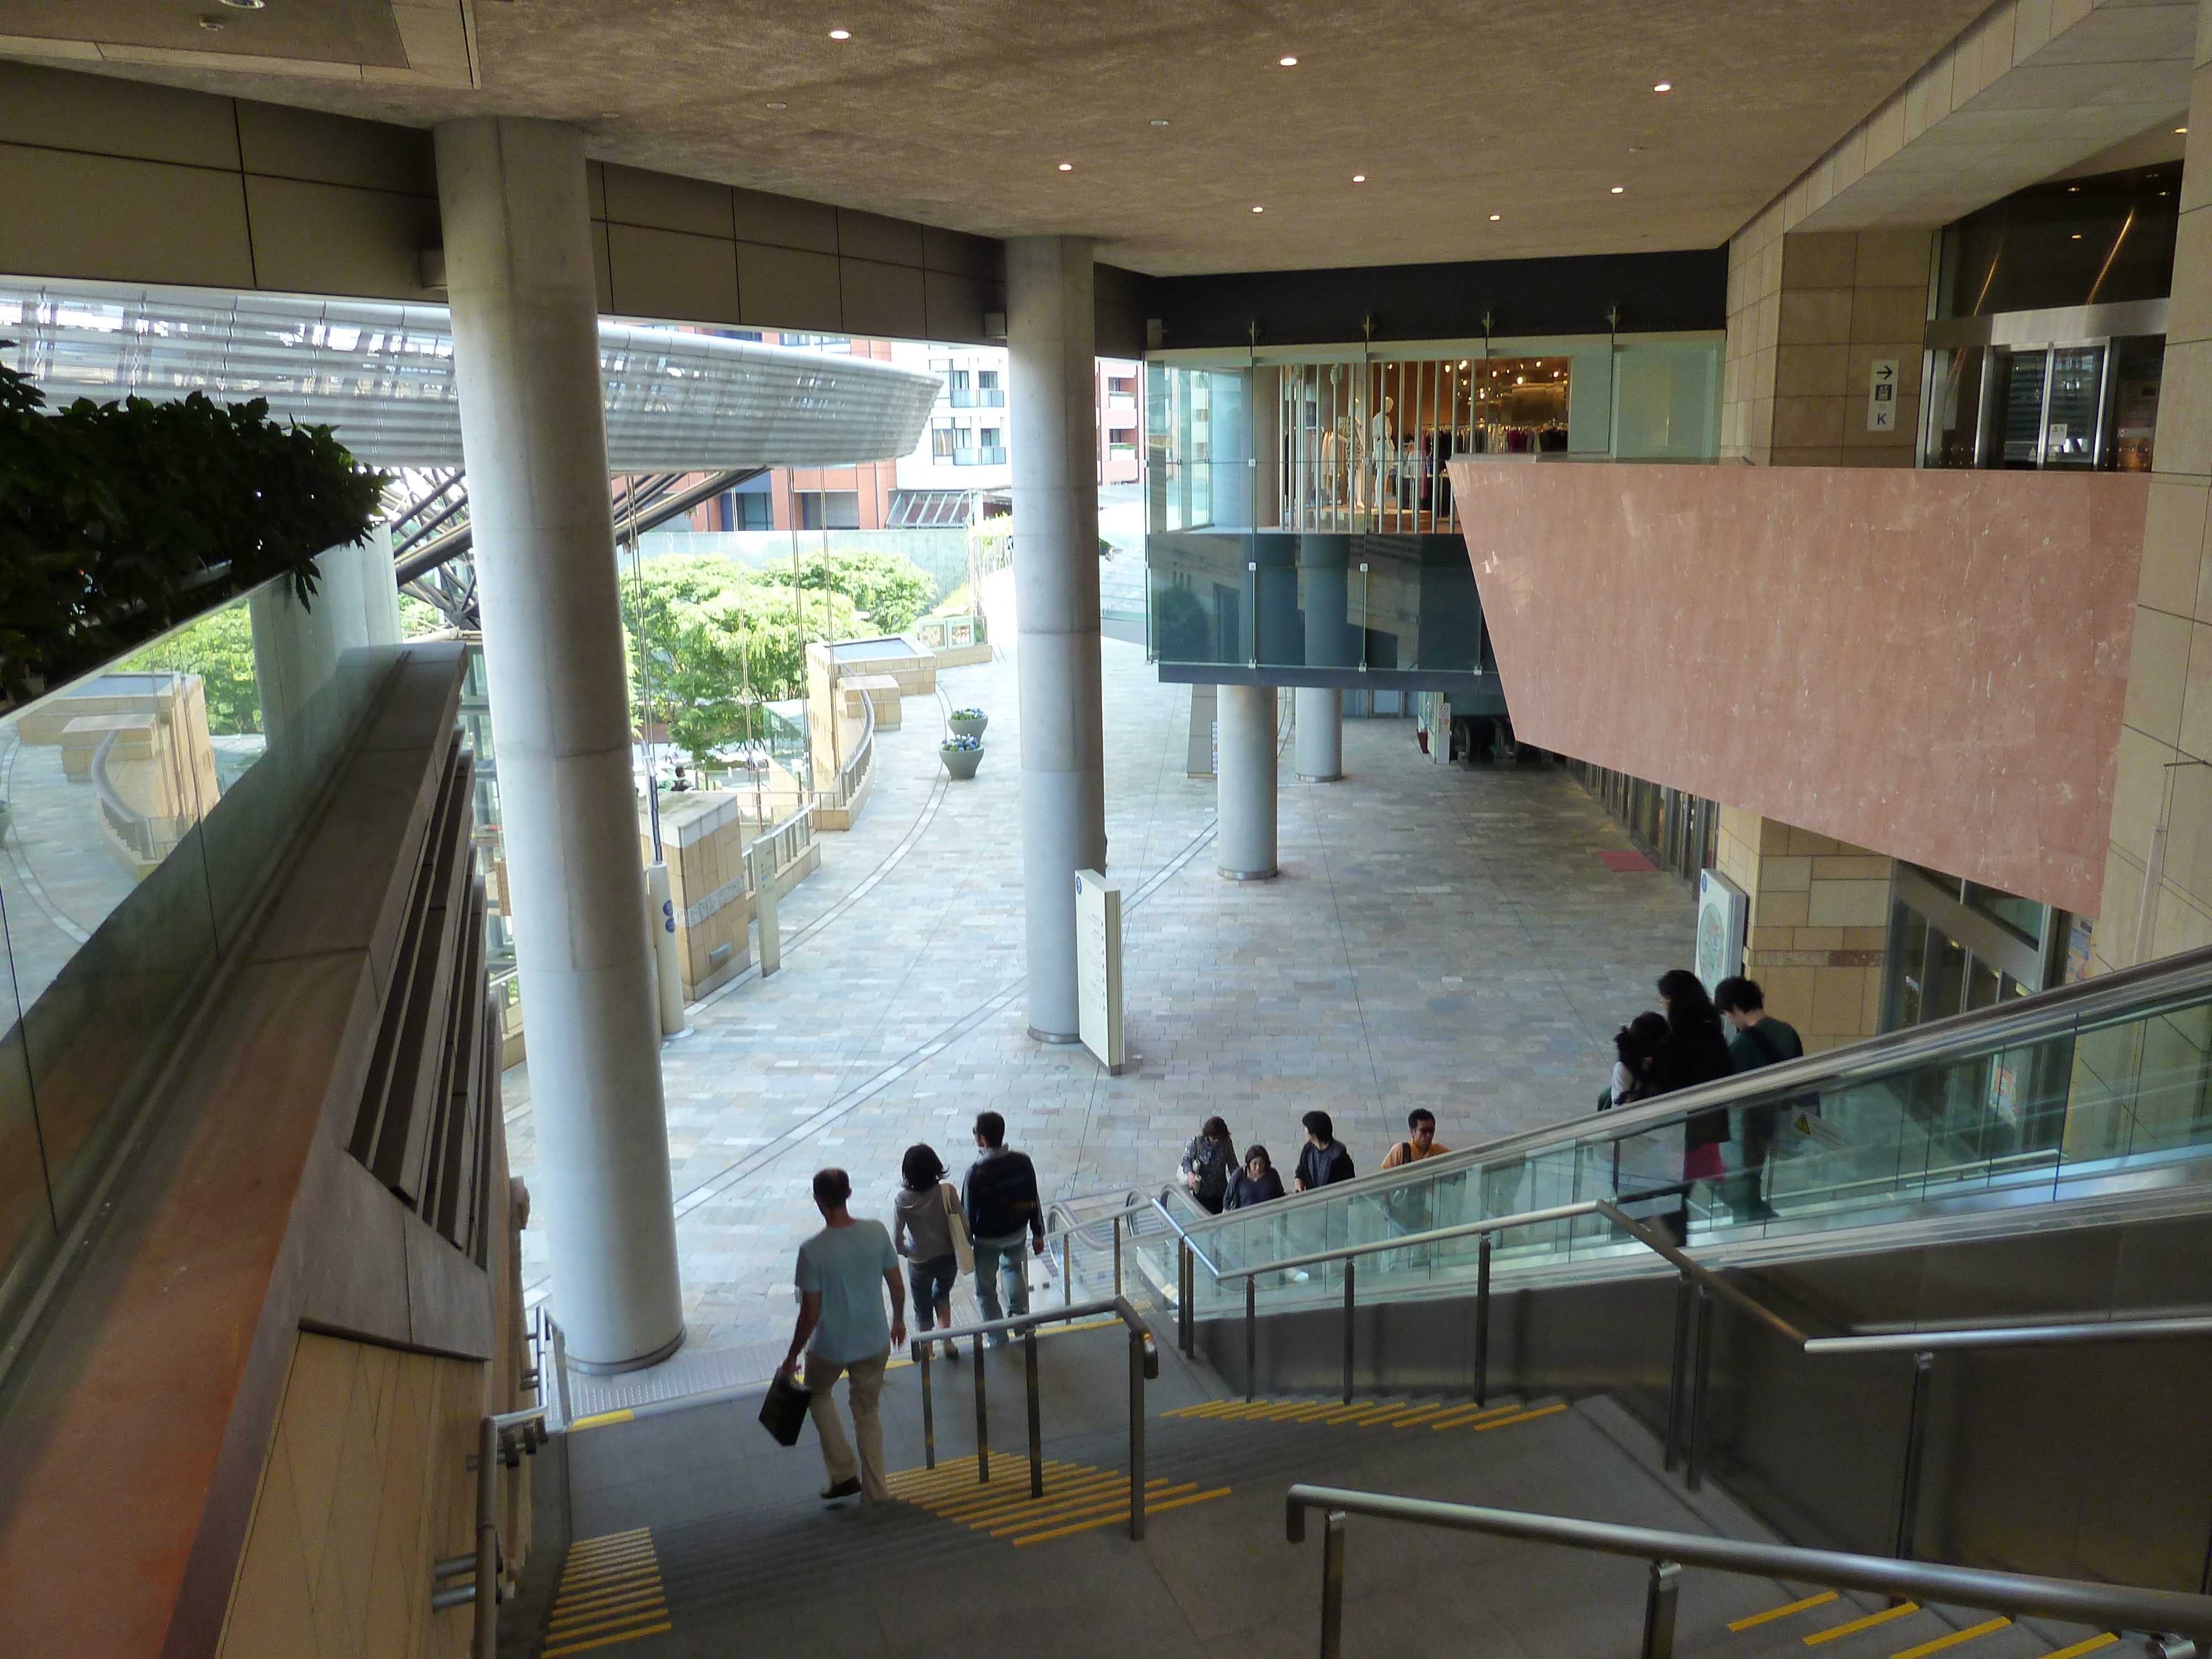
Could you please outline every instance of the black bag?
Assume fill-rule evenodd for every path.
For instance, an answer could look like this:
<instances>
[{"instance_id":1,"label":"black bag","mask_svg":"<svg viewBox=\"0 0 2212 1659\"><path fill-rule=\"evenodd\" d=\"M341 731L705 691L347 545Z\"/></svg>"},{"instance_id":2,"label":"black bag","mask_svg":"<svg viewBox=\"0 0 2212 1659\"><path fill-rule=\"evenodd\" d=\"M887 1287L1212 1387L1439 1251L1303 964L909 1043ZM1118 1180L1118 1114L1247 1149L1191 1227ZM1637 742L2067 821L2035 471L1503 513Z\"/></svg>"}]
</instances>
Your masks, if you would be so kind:
<instances>
[{"instance_id":1,"label":"black bag","mask_svg":"<svg viewBox=\"0 0 2212 1659\"><path fill-rule=\"evenodd\" d=\"M772 1382L763 1401L758 1420L778 1443L787 1448L796 1444L811 1405L811 1392L780 1373Z\"/></svg>"}]
</instances>

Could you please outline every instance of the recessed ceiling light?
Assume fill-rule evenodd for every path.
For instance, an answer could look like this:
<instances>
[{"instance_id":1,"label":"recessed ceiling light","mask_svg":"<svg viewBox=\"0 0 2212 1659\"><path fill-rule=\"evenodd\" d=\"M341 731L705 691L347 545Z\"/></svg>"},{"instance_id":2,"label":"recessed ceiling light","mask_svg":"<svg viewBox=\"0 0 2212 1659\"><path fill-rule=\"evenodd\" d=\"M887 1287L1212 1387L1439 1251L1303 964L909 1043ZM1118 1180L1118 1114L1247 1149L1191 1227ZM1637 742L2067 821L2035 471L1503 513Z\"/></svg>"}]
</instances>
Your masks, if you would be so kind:
<instances>
[{"instance_id":1,"label":"recessed ceiling light","mask_svg":"<svg viewBox=\"0 0 2212 1659\"><path fill-rule=\"evenodd\" d=\"M1073 163L1062 162L1058 165L1058 170L1064 173L1073 172Z\"/></svg>"},{"instance_id":2,"label":"recessed ceiling light","mask_svg":"<svg viewBox=\"0 0 2212 1659\"><path fill-rule=\"evenodd\" d=\"M1617 195L1624 193L1625 186L1616 185L1610 188L1610 193Z\"/></svg>"},{"instance_id":3,"label":"recessed ceiling light","mask_svg":"<svg viewBox=\"0 0 2212 1659\"><path fill-rule=\"evenodd\" d=\"M1367 176L1364 173L1357 173L1352 176L1352 181L1356 184L1363 184L1367 181Z\"/></svg>"},{"instance_id":4,"label":"recessed ceiling light","mask_svg":"<svg viewBox=\"0 0 2212 1659\"><path fill-rule=\"evenodd\" d=\"M1262 213L1264 210L1263 206L1255 204L1250 210L1255 215Z\"/></svg>"},{"instance_id":5,"label":"recessed ceiling light","mask_svg":"<svg viewBox=\"0 0 2212 1659\"><path fill-rule=\"evenodd\" d=\"M265 8L266 0L221 0L221 3L232 9L245 10L258 10Z\"/></svg>"},{"instance_id":6,"label":"recessed ceiling light","mask_svg":"<svg viewBox=\"0 0 2212 1659\"><path fill-rule=\"evenodd\" d=\"M2185 125L2173 129L2174 132L2179 135L2185 135L2189 130Z\"/></svg>"},{"instance_id":7,"label":"recessed ceiling light","mask_svg":"<svg viewBox=\"0 0 2212 1659\"><path fill-rule=\"evenodd\" d=\"M1492 222L1497 222L1502 221L1502 215L1494 213L1489 216L1489 218Z\"/></svg>"},{"instance_id":8,"label":"recessed ceiling light","mask_svg":"<svg viewBox=\"0 0 2212 1659\"><path fill-rule=\"evenodd\" d=\"M604 122L608 121L617 121L621 119L622 116L620 112L602 112L599 118Z\"/></svg>"},{"instance_id":9,"label":"recessed ceiling light","mask_svg":"<svg viewBox=\"0 0 2212 1659\"><path fill-rule=\"evenodd\" d=\"M2071 234L2071 240L2083 240L2081 233L2075 233Z\"/></svg>"},{"instance_id":10,"label":"recessed ceiling light","mask_svg":"<svg viewBox=\"0 0 2212 1659\"><path fill-rule=\"evenodd\" d=\"M1298 63L1298 58L1293 55L1286 55L1279 59L1279 65L1285 68L1295 67Z\"/></svg>"},{"instance_id":11,"label":"recessed ceiling light","mask_svg":"<svg viewBox=\"0 0 2212 1659\"><path fill-rule=\"evenodd\" d=\"M1654 93L1663 94L1672 91L1672 82L1662 81L1653 85Z\"/></svg>"},{"instance_id":12,"label":"recessed ceiling light","mask_svg":"<svg viewBox=\"0 0 2212 1659\"><path fill-rule=\"evenodd\" d=\"M227 20L220 16L211 15L203 15L198 21L198 27L204 30L213 32L220 31L227 27Z\"/></svg>"},{"instance_id":13,"label":"recessed ceiling light","mask_svg":"<svg viewBox=\"0 0 2212 1659\"><path fill-rule=\"evenodd\" d=\"M779 111L787 109L788 106L787 102L780 100L770 100L766 103L765 107L772 111Z\"/></svg>"},{"instance_id":14,"label":"recessed ceiling light","mask_svg":"<svg viewBox=\"0 0 2212 1659\"><path fill-rule=\"evenodd\" d=\"M851 31L841 27L833 29L829 32L829 37L834 40L842 41L851 40Z\"/></svg>"},{"instance_id":15,"label":"recessed ceiling light","mask_svg":"<svg viewBox=\"0 0 2212 1659\"><path fill-rule=\"evenodd\" d=\"M1163 118L1153 118L1150 123L1152 126L1158 128L1168 127L1170 124L1169 119Z\"/></svg>"}]
</instances>

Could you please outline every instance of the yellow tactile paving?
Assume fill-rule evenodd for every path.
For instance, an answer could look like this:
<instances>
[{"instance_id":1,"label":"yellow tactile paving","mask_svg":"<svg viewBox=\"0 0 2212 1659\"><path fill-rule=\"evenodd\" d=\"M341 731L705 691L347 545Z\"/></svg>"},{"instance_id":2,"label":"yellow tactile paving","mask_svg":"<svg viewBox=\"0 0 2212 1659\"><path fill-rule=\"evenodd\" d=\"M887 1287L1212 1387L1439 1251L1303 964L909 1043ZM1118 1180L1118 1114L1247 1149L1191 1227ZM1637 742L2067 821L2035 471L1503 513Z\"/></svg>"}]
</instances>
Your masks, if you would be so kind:
<instances>
[{"instance_id":1,"label":"yellow tactile paving","mask_svg":"<svg viewBox=\"0 0 2212 1659\"><path fill-rule=\"evenodd\" d=\"M1906 1601L1869 1615L1816 1632L1803 1638L1805 1645L1819 1645L1920 1612L1918 1603Z\"/></svg>"},{"instance_id":2,"label":"yellow tactile paving","mask_svg":"<svg viewBox=\"0 0 2212 1659\"><path fill-rule=\"evenodd\" d=\"M1838 1593L1832 1589L1730 1623L1726 1626L1731 1632L1738 1632L1838 1600Z\"/></svg>"},{"instance_id":3,"label":"yellow tactile paving","mask_svg":"<svg viewBox=\"0 0 2212 1659\"><path fill-rule=\"evenodd\" d=\"M2045 1656L2044 1659L2082 1659L2082 1656L2115 1644L2121 1638L2114 1632L2104 1632Z\"/></svg>"},{"instance_id":4,"label":"yellow tactile paving","mask_svg":"<svg viewBox=\"0 0 2212 1659\"><path fill-rule=\"evenodd\" d=\"M1902 1650L1891 1656L1889 1659L1925 1659L1929 1656L2009 1627L2012 1622L2009 1618L1999 1616L1974 1626Z\"/></svg>"},{"instance_id":5,"label":"yellow tactile paving","mask_svg":"<svg viewBox=\"0 0 2212 1659\"><path fill-rule=\"evenodd\" d=\"M1053 1462L1045 1464L1046 1492L1042 1498L1030 1498L1026 1461L1014 1457L1003 1460L1007 1476L986 1486L975 1482L975 1462L972 1456L939 1466L937 1470L909 1470L888 1477L892 1494L951 1522L1020 1545L1046 1541L1127 1520L1129 1478L1126 1472ZM1228 1486L1201 1493L1193 1483L1175 1484L1166 1476L1146 1481L1146 1516L1228 1495Z\"/></svg>"},{"instance_id":6,"label":"yellow tactile paving","mask_svg":"<svg viewBox=\"0 0 2212 1659\"><path fill-rule=\"evenodd\" d=\"M1543 1419L1568 1410L1567 1403L1560 1402L1522 1412L1516 1414L1473 1424L1474 1431L1481 1432Z\"/></svg>"},{"instance_id":7,"label":"yellow tactile paving","mask_svg":"<svg viewBox=\"0 0 2212 1659\"><path fill-rule=\"evenodd\" d=\"M665 1601L649 1528L638 1528L577 1542L568 1553L549 1620L544 1659L552 1659L671 1630Z\"/></svg>"}]
</instances>

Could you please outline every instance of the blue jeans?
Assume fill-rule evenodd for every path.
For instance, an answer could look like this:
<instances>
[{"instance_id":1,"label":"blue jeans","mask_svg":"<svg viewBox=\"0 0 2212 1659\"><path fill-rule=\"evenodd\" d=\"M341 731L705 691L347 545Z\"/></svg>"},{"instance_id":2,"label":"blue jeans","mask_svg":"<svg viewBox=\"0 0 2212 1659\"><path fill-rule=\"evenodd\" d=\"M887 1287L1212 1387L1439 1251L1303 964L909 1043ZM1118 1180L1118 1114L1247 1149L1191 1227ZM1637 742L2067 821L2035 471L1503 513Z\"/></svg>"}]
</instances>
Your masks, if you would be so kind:
<instances>
[{"instance_id":1,"label":"blue jeans","mask_svg":"<svg viewBox=\"0 0 2212 1659\"><path fill-rule=\"evenodd\" d=\"M979 1239L973 1243L978 1300L987 1322L1026 1315L1030 1310L1025 1255L1029 1242L1025 1236L1009 1244L993 1244ZM1002 1307L1000 1295L1002 1283L1006 1304ZM1001 1335L993 1339L994 1344L1005 1340Z\"/></svg>"},{"instance_id":2,"label":"blue jeans","mask_svg":"<svg viewBox=\"0 0 2212 1659\"><path fill-rule=\"evenodd\" d=\"M957 1277L957 1257L949 1254L942 1257L908 1262L908 1279L914 1304L915 1329L927 1332L933 1328L935 1303L941 1298L948 1302Z\"/></svg>"}]
</instances>

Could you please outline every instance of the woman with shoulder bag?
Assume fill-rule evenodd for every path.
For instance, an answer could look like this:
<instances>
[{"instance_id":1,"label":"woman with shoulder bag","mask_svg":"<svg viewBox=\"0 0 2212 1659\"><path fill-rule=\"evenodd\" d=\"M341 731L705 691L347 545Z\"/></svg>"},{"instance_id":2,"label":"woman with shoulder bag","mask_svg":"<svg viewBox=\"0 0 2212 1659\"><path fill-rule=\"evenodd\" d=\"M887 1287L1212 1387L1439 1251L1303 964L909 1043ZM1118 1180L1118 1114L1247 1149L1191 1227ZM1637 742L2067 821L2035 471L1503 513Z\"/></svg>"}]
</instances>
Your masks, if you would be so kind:
<instances>
[{"instance_id":1,"label":"woman with shoulder bag","mask_svg":"<svg viewBox=\"0 0 2212 1659\"><path fill-rule=\"evenodd\" d=\"M973 1255L957 1189L944 1180L945 1167L930 1146L919 1143L908 1148L901 1164L903 1185L895 1199L894 1242L900 1255L907 1259L916 1331L925 1336L936 1325L951 1328L951 1292L960 1274L972 1271ZM946 1359L959 1358L957 1343L948 1340L941 1344ZM926 1340L920 1346L926 1355L929 1346Z\"/></svg>"},{"instance_id":2,"label":"woman with shoulder bag","mask_svg":"<svg viewBox=\"0 0 2212 1659\"><path fill-rule=\"evenodd\" d=\"M1216 1115L1206 1120L1200 1133L1189 1142L1180 1163L1185 1187L1201 1207L1212 1214L1220 1214L1231 1176L1237 1172L1238 1163L1224 1120Z\"/></svg>"}]
</instances>

